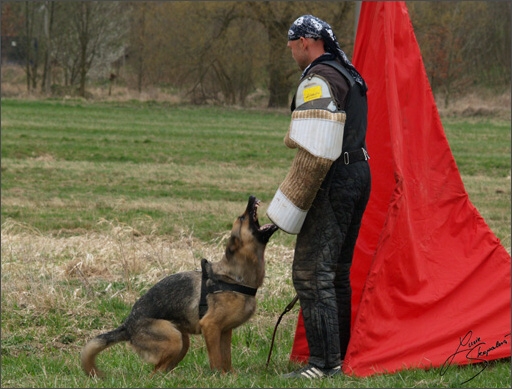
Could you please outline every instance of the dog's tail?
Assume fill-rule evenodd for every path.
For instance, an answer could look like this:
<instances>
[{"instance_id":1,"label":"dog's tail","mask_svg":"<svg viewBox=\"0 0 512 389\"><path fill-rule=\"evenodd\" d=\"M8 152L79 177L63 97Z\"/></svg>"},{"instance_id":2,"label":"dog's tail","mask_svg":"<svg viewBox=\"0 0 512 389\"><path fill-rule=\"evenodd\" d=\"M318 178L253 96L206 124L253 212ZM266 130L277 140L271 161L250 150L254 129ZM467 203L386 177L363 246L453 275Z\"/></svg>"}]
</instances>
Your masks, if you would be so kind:
<instances>
[{"instance_id":1,"label":"dog's tail","mask_svg":"<svg viewBox=\"0 0 512 389\"><path fill-rule=\"evenodd\" d=\"M121 341L127 341L131 338L124 325L123 325L112 331L99 335L88 342L81 351L81 362L82 368L87 375L92 376L102 377L105 375L95 366L95 359L98 354L105 349Z\"/></svg>"}]
</instances>

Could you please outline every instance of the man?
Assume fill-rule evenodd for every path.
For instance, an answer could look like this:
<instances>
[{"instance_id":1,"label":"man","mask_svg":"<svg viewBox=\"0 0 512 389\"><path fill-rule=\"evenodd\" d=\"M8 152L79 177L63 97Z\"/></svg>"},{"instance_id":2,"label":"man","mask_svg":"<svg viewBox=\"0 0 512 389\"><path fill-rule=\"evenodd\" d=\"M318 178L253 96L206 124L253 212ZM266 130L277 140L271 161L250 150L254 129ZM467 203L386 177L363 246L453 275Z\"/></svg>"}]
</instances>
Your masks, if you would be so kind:
<instances>
[{"instance_id":1,"label":"man","mask_svg":"<svg viewBox=\"0 0 512 389\"><path fill-rule=\"evenodd\" d=\"M316 378L339 374L350 336L351 304L350 270L353 253L363 214L369 198L371 180L365 141L367 122L366 84L341 49L331 28L327 23L311 15L303 15L293 23L288 33L288 45L294 59L302 71L301 81L292 103L292 120L285 141L286 146L298 149L291 168L267 209L268 217L285 232L297 235L292 271L293 283L300 300L310 355L308 363L300 369L283 376L289 378Z\"/></svg>"}]
</instances>

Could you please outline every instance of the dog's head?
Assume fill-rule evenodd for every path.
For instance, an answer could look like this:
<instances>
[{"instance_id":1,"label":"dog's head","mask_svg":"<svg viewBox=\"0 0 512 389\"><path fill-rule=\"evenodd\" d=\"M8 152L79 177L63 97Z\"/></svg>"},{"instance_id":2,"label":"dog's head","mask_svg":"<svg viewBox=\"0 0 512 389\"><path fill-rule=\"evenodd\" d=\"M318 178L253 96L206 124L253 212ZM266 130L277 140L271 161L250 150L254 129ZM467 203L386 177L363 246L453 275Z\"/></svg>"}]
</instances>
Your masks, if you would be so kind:
<instances>
[{"instance_id":1,"label":"dog's head","mask_svg":"<svg viewBox=\"0 0 512 389\"><path fill-rule=\"evenodd\" d=\"M232 236L236 236L244 240L244 235L250 235L245 237L245 241L249 241L255 239L261 244L266 245L273 234L279 228L274 224L267 224L260 226L258 218L258 213L257 211L260 204L260 200L253 196L250 196L244 213L236 218L233 224L232 232Z\"/></svg>"},{"instance_id":2,"label":"dog's head","mask_svg":"<svg viewBox=\"0 0 512 389\"><path fill-rule=\"evenodd\" d=\"M274 224L266 224L260 227L257 210L260 202L255 196L250 196L244 213L236 218L231 231L231 235L227 244L225 254L227 261L237 268L244 267L250 268L252 263L252 271L256 270L253 266L259 266L261 272L263 265L263 256L266 245L272 235L279 228Z\"/></svg>"}]
</instances>

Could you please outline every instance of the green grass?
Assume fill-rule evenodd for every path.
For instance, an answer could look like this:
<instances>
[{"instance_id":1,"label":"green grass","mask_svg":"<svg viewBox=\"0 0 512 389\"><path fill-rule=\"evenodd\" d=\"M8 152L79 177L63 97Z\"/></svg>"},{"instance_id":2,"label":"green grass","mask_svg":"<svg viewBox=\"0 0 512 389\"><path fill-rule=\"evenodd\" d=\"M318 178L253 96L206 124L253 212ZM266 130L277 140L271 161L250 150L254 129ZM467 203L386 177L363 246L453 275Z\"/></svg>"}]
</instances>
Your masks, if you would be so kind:
<instances>
[{"instance_id":1,"label":"green grass","mask_svg":"<svg viewBox=\"0 0 512 389\"><path fill-rule=\"evenodd\" d=\"M504 122L492 122L488 120L471 121L457 120L450 119L444 121L445 128L452 149L456 157L457 163L462 174L472 176L477 175L481 175L489 177L506 177L510 175L510 142L511 130L510 123Z\"/></svg>"},{"instance_id":2,"label":"green grass","mask_svg":"<svg viewBox=\"0 0 512 389\"><path fill-rule=\"evenodd\" d=\"M93 105L74 103L5 101L3 105L2 126L2 190L4 199L15 198L22 201L2 208L2 222L8 217L28 223L38 229L55 233L64 230L99 229L95 222L101 218L114 219L131 224L138 218L150 217L159 223L158 231L163 234L173 233L175 220L170 220L165 204L182 200L192 201L237 202L253 193L264 201L270 200L273 188L278 184L276 171L281 171L288 165L292 155L282 147L282 128L286 128L288 117L284 114L229 110L212 108L205 109L137 104L121 105ZM204 239L213 238L208 231L218 231L226 228L225 217L219 217L218 212L198 207L181 209L180 220L191 220L199 236Z\"/></svg>"},{"instance_id":3,"label":"green grass","mask_svg":"<svg viewBox=\"0 0 512 389\"><path fill-rule=\"evenodd\" d=\"M79 103L69 104L54 102L37 102L5 101L3 105L7 113L3 119L4 125L15 128L16 132L7 132L3 137L2 153L4 158L33 158L50 155L59 160L70 161L86 161L98 163L170 164L198 166L209 163L261 167L271 160L274 166L284 166L287 158L274 146L277 133L275 125L279 123L285 124L287 115L230 110L215 108L176 107L164 105L149 106L145 104L108 105Z\"/></svg>"},{"instance_id":4,"label":"green grass","mask_svg":"<svg viewBox=\"0 0 512 389\"><path fill-rule=\"evenodd\" d=\"M289 113L282 112L179 106L155 103L93 103L82 101L30 101L3 99L1 144L2 192L2 387L301 387L312 383L286 382L278 376L294 367L288 362L295 327L297 307L284 318L279 328L271 363L267 371L265 363L275 320L295 294L289 276L294 237L277 232L266 250L267 278L259 293L258 312L247 324L235 330L233 344L235 375L211 374L202 338L194 336L189 353L174 372L148 377L152 368L122 344L100 354L98 364L107 374L106 380L90 380L79 369L78 355L83 344L94 335L113 328L125 318L137 297L167 273L197 267L201 257L216 258L222 252L233 218L242 211L250 193L265 201L259 217L265 222L265 208L287 170L294 153L283 146L283 137L289 122ZM442 121L470 199L510 252L510 122L452 118ZM441 376L438 370L413 370L364 378L345 377L313 383L321 387L455 387L479 371L479 366L464 366ZM510 361L496 361L466 385L473 387L510 387Z\"/></svg>"}]
</instances>

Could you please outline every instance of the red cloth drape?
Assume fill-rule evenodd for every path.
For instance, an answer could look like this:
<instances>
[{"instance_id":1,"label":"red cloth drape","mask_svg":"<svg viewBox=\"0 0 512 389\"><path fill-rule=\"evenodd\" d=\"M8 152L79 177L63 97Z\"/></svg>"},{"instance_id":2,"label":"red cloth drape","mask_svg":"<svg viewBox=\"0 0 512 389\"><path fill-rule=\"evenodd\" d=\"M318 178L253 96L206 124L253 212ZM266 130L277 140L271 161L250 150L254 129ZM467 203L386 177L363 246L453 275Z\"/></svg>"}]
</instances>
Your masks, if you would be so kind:
<instances>
[{"instance_id":1,"label":"red cloth drape","mask_svg":"<svg viewBox=\"0 0 512 389\"><path fill-rule=\"evenodd\" d=\"M405 3L401 2L362 2L353 62L369 86L368 97L369 110L367 139L372 175L372 192L355 250L351 278L353 291L352 306L352 335L343 366L344 373L362 376L411 368L447 367L452 364L476 363L511 356L510 324L510 256L469 200L445 135L437 110ZM300 314L290 359L300 361L307 360L308 350Z\"/></svg>"}]
</instances>

